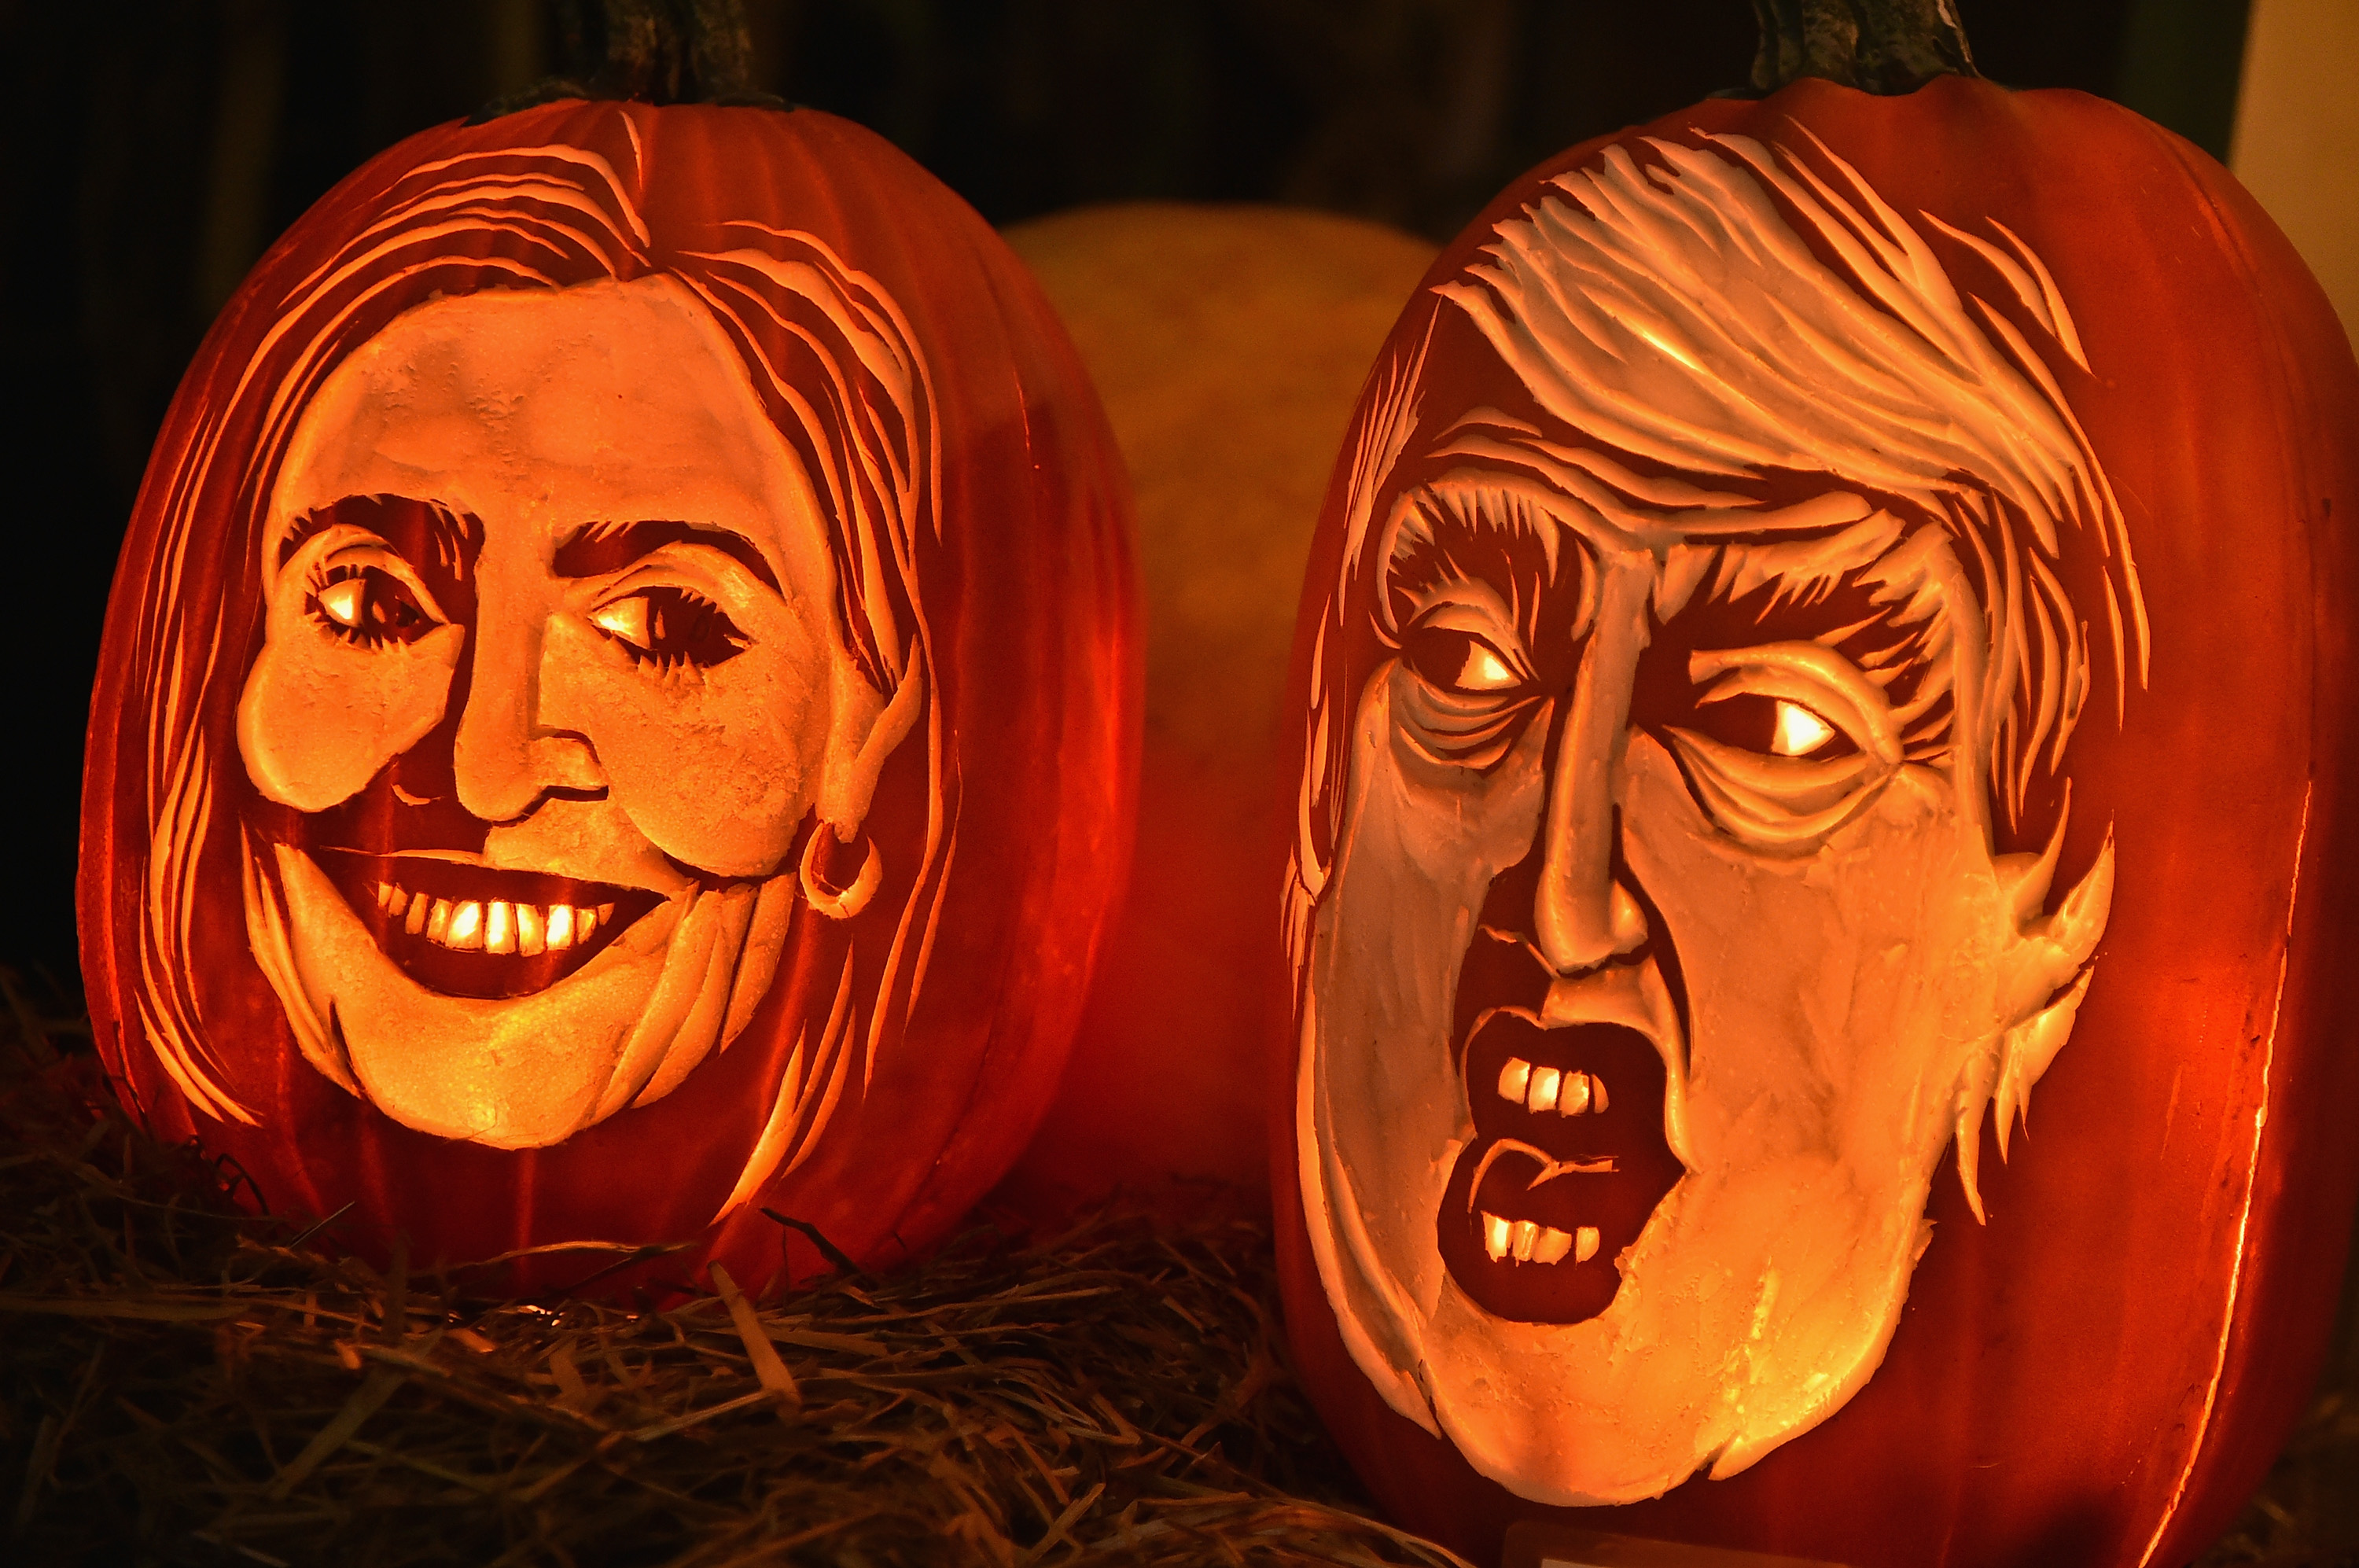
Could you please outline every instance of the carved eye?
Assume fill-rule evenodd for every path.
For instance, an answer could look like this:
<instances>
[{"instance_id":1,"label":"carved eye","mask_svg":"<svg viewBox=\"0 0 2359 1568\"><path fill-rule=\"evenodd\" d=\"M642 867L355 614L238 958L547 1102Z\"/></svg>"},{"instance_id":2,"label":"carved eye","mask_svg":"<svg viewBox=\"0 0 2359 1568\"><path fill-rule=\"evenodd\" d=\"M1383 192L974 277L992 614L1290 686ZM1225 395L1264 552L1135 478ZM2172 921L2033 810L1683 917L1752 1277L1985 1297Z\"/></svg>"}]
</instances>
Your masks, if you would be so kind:
<instances>
[{"instance_id":1,"label":"carved eye","mask_svg":"<svg viewBox=\"0 0 2359 1568\"><path fill-rule=\"evenodd\" d=\"M1699 711L1692 727L1725 744L1768 756L1823 761L1854 755L1861 749L1849 736L1818 712L1789 699L1757 693L1745 693L1706 702Z\"/></svg>"},{"instance_id":2,"label":"carved eye","mask_svg":"<svg viewBox=\"0 0 2359 1568\"><path fill-rule=\"evenodd\" d=\"M1438 690L1462 696L1484 696L1516 691L1527 683L1511 660L1490 641L1477 634L1447 627L1430 626L1413 632L1404 644L1403 657L1416 673Z\"/></svg>"},{"instance_id":3,"label":"carved eye","mask_svg":"<svg viewBox=\"0 0 2359 1568\"><path fill-rule=\"evenodd\" d=\"M1837 736L1834 728L1815 713L1798 703L1783 699L1776 700L1771 750L1774 755L1797 757L1810 756Z\"/></svg>"},{"instance_id":4,"label":"carved eye","mask_svg":"<svg viewBox=\"0 0 2359 1568\"><path fill-rule=\"evenodd\" d=\"M311 615L331 635L359 646L376 647L391 641L412 642L441 624L421 605L409 588L394 575L377 567L334 567L315 583L306 605Z\"/></svg>"},{"instance_id":5,"label":"carved eye","mask_svg":"<svg viewBox=\"0 0 2359 1568\"><path fill-rule=\"evenodd\" d=\"M616 641L636 661L655 663L659 670L686 664L707 669L734 656L747 645L745 636L716 603L680 587L651 587L625 598L610 601L589 613L590 623Z\"/></svg>"}]
</instances>

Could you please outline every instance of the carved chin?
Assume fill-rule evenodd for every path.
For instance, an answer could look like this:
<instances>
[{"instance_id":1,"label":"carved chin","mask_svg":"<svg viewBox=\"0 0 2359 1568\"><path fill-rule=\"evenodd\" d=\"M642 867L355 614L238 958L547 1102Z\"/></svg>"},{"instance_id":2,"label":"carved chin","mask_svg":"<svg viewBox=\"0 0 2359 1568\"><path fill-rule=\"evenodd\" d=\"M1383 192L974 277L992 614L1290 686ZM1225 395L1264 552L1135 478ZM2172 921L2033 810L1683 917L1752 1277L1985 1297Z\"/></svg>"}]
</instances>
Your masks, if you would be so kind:
<instances>
[{"instance_id":1,"label":"carved chin","mask_svg":"<svg viewBox=\"0 0 2359 1568\"><path fill-rule=\"evenodd\" d=\"M619 1111L668 1094L706 1055L738 1033L770 985L796 898L791 877L698 890L633 909L627 897L573 905L561 899L481 905L494 951L476 931L451 932L470 905L455 902L437 940L425 921L387 916L387 884L364 877L355 885L377 906L364 914L317 859L292 845L271 844L268 865L248 845L245 898L249 935L259 964L281 1000L305 1059L324 1074L403 1124L431 1134L510 1149L549 1146ZM496 951L518 939L503 926L530 927L537 953ZM562 907L572 946L549 945L553 911Z\"/></svg>"},{"instance_id":2,"label":"carved chin","mask_svg":"<svg viewBox=\"0 0 2359 1568\"><path fill-rule=\"evenodd\" d=\"M1870 1192L1840 1162L1806 1159L1683 1175L1618 1257L1600 1252L1578 1266L1614 1270L1619 1282L1603 1312L1575 1323L1512 1321L1472 1299L1436 1247L1432 1222L1458 1154L1478 1139L1471 1119L1428 1148L1379 1139L1338 1107L1325 1067L1334 1041L1312 1021L1297 1111L1311 1244L1343 1336L1357 1365L1395 1410L1451 1443L1476 1470L1527 1499L1559 1507L1622 1504L1658 1496L1701 1470L1729 1476L1842 1408L1878 1366L1930 1227L1921 1219L1925 1187Z\"/></svg>"},{"instance_id":3,"label":"carved chin","mask_svg":"<svg viewBox=\"0 0 2359 1568\"><path fill-rule=\"evenodd\" d=\"M1629 1238L1581 1256L1579 1222L1558 1222L1573 1245L1553 1262L1533 1256L1474 1260L1548 1280L1569 1270L1599 1275L1611 1300L1579 1322L1521 1321L1473 1296L1437 1243L1436 1218L1464 1220L1470 1209L1462 1157L1484 1145L1486 1128L1451 1058L1444 989L1388 983L1451 945L1451 910L1433 916L1430 931L1396 913L1370 952L1337 937L1341 912L1362 894L1344 865L1316 927L1296 1111L1301 1180L1312 1249L1344 1343L1362 1371L1396 1410L1451 1443L1477 1471L1532 1501L1557 1506L1615 1505L1658 1496L1701 1470L1729 1476L1842 1408L1879 1365L1930 1228L1922 1219L1930 1160L1875 1177L1827 1154L1722 1149L1676 1177ZM1500 1067L1486 1060L1475 1075L1492 1082Z\"/></svg>"}]
</instances>

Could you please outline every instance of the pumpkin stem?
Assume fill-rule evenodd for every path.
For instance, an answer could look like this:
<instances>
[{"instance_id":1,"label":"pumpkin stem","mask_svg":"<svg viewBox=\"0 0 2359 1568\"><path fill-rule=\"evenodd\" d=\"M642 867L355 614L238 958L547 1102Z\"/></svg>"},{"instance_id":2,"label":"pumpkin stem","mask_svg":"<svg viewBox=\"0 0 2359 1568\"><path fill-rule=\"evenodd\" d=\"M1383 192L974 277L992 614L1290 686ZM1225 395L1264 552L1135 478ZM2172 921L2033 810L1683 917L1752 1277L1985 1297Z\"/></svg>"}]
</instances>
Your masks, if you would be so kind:
<instances>
[{"instance_id":1,"label":"pumpkin stem","mask_svg":"<svg viewBox=\"0 0 2359 1568\"><path fill-rule=\"evenodd\" d=\"M1805 77L1821 78L1878 95L1903 95L1944 74L1978 76L1953 0L1753 0L1762 38L1750 78L1753 91L1765 96Z\"/></svg>"},{"instance_id":2,"label":"pumpkin stem","mask_svg":"<svg viewBox=\"0 0 2359 1568\"><path fill-rule=\"evenodd\" d=\"M564 98L631 99L659 104L704 103L788 108L785 102L755 87L751 42L742 0L553 0L557 71L551 78L489 108L482 118Z\"/></svg>"}]
</instances>

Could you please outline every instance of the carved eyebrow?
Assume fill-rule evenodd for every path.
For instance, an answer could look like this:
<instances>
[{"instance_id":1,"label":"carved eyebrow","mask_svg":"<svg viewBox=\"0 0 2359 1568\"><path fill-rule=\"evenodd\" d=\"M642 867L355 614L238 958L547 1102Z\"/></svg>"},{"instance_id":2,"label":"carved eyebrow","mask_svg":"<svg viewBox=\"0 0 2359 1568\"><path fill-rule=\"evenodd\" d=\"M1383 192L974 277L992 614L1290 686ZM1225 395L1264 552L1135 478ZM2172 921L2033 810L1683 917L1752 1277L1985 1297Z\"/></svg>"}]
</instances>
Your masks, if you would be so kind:
<instances>
[{"instance_id":1,"label":"carved eyebrow","mask_svg":"<svg viewBox=\"0 0 2359 1568\"><path fill-rule=\"evenodd\" d=\"M1664 621L1677 615L1698 592L1718 600L1736 599L1770 585L1777 602L1809 601L1844 580L1863 573L1887 579L1901 564L1902 523L1889 513L1879 510L1849 527L1805 536L1728 540L1707 538L1674 544L1667 550L1653 594L1655 615Z\"/></svg>"},{"instance_id":2,"label":"carved eyebrow","mask_svg":"<svg viewBox=\"0 0 2359 1568\"><path fill-rule=\"evenodd\" d=\"M582 526L560 545L555 554L551 569L563 578L585 578L618 572L667 545L685 541L716 550L736 561L774 593L782 593L776 572L752 540L730 530L682 521L648 519L620 522L596 522Z\"/></svg>"},{"instance_id":3,"label":"carved eyebrow","mask_svg":"<svg viewBox=\"0 0 2359 1568\"><path fill-rule=\"evenodd\" d=\"M1928 559L1941 540L1940 530L1906 532L1898 519L1880 511L1850 528L1814 538L1736 541L1707 547L1675 547L1656 586L1655 610L1658 619L1670 620L1698 593L1709 601L1727 603L1767 592L1763 613L1806 608L1847 583L1869 590L1878 618L1910 626L1953 613L1940 580L1928 572Z\"/></svg>"},{"instance_id":4,"label":"carved eyebrow","mask_svg":"<svg viewBox=\"0 0 2359 1568\"><path fill-rule=\"evenodd\" d=\"M1547 573L1553 578L1558 570L1561 529L1547 503L1547 493L1520 475L1463 470L1448 473L1405 491L1396 503L1384 532L1384 571L1389 575L1399 573L1419 556L1457 544L1495 548L1510 539L1525 539L1540 550Z\"/></svg>"},{"instance_id":5,"label":"carved eyebrow","mask_svg":"<svg viewBox=\"0 0 2359 1568\"><path fill-rule=\"evenodd\" d=\"M1400 498L1387 525L1376 604L1380 626L1388 637L1403 635L1416 598L1453 577L1487 583L1501 593L1521 636L1531 642L1552 603L1567 634L1577 636L1586 622L1593 589L1577 540L1567 544L1557 523L1523 486L1451 474L1419 486ZM1568 579L1565 551L1572 554Z\"/></svg>"},{"instance_id":6,"label":"carved eyebrow","mask_svg":"<svg viewBox=\"0 0 2359 1568\"><path fill-rule=\"evenodd\" d=\"M1930 562L1942 550L1943 530L1930 525L1905 534L1897 520L1881 513L1840 534L1812 539L1738 541L1675 551L1657 586L1658 620L1741 605L1753 617L1747 645L1754 641L1805 640L1841 653L1886 695L1908 760L1926 761L1949 747L1954 709L1955 648L1959 611ZM1738 646L1723 637L1709 639L1708 647Z\"/></svg>"},{"instance_id":7,"label":"carved eyebrow","mask_svg":"<svg viewBox=\"0 0 2359 1568\"><path fill-rule=\"evenodd\" d=\"M435 502L400 495L347 495L306 513L295 522L278 546L276 567L283 569L306 542L332 527L347 526L370 533L421 571L438 569L453 579L464 579L482 539L482 525L475 518L453 512Z\"/></svg>"}]
</instances>

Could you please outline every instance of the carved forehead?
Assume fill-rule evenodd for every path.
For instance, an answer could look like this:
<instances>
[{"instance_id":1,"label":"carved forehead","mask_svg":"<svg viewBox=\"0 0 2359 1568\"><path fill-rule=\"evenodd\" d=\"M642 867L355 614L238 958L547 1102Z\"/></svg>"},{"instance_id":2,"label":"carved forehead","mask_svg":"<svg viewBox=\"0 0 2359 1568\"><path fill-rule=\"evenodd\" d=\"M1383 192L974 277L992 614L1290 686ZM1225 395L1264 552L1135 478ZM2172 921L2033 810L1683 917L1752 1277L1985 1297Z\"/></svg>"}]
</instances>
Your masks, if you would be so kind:
<instances>
[{"instance_id":1,"label":"carved forehead","mask_svg":"<svg viewBox=\"0 0 2359 1568\"><path fill-rule=\"evenodd\" d=\"M405 313L332 371L300 419L273 498L264 560L275 561L309 519L355 496L405 496L499 528L531 528L553 549L588 525L669 520L753 540L772 580L826 583L832 574L811 488L798 456L770 421L744 360L705 306L679 281L660 274L625 282L603 280L563 289L498 290L430 302Z\"/></svg>"},{"instance_id":2,"label":"carved forehead","mask_svg":"<svg viewBox=\"0 0 2359 1568\"><path fill-rule=\"evenodd\" d=\"M1896 515L1848 493L1828 493L1783 507L1763 506L1674 480L1641 480L1604 455L1527 438L1504 442L1484 436L1445 449L1474 458L1406 489L1395 499L1378 544L1382 560L1376 612L1389 631L1396 590L1446 575L1486 582L1512 604L1538 590L1580 594L1571 630L1585 629L1601 571L1637 571L1652 576L1651 606L1658 621L1676 616L1702 587L1720 599L1734 599L1771 587L1773 599L1810 598L1848 577L1878 590L1880 598L1923 596L1923 613L1945 613L1948 574L1928 575L1928 560L1949 553L1940 529L1922 525L1912 530ZM1647 505L1629 497L1631 488L1668 505Z\"/></svg>"}]
</instances>

